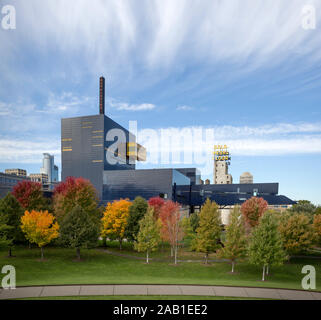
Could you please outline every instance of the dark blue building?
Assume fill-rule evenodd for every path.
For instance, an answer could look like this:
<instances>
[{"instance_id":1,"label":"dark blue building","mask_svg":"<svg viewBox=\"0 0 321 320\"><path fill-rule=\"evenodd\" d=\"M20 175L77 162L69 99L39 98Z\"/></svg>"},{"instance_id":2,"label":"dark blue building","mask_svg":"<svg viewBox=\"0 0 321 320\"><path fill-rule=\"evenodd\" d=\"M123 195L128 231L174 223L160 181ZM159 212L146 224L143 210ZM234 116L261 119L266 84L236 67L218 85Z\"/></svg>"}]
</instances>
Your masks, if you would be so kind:
<instances>
[{"instance_id":1,"label":"dark blue building","mask_svg":"<svg viewBox=\"0 0 321 320\"><path fill-rule=\"evenodd\" d=\"M157 169L135 170L135 161L145 160L146 150L136 143L136 137L127 130L105 115L105 95L104 78L100 78L100 92L99 115L62 119L61 125L62 176L63 181L69 176L82 177L90 180L97 190L98 195L101 201L105 202L128 197L131 201L137 196L148 198L157 196L176 201L191 208L202 205L208 197L223 207L240 204L254 195L262 197L271 205L277 205L281 204L290 205L296 203L286 197L278 195L278 183L248 184L222 184L218 185L200 184L201 179L199 170L195 168Z\"/></svg>"}]
</instances>

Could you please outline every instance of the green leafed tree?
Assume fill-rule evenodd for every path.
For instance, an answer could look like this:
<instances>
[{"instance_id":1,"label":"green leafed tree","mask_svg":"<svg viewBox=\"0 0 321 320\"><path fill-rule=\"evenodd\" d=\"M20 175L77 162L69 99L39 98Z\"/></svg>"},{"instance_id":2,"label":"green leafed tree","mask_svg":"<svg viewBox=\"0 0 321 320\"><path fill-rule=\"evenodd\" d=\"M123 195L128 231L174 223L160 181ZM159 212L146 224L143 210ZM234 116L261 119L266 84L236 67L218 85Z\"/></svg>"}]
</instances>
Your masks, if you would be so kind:
<instances>
[{"instance_id":1,"label":"green leafed tree","mask_svg":"<svg viewBox=\"0 0 321 320\"><path fill-rule=\"evenodd\" d=\"M1 232L6 241L8 248L9 252L8 254L10 258L12 255L12 249L14 244L25 239L20 227L21 219L24 211L22 207L16 198L9 192L5 197L0 200L0 220L3 227Z\"/></svg>"},{"instance_id":2,"label":"green leafed tree","mask_svg":"<svg viewBox=\"0 0 321 320\"><path fill-rule=\"evenodd\" d=\"M197 251L205 253L205 263L208 264L208 255L212 252L214 252L221 247L219 242L221 233L221 221L218 207L216 203L211 201L207 199L201 210L199 214L199 226L196 230L196 236L193 242L193 247Z\"/></svg>"},{"instance_id":3,"label":"green leafed tree","mask_svg":"<svg viewBox=\"0 0 321 320\"><path fill-rule=\"evenodd\" d=\"M245 229L243 217L240 211L240 206L235 206L229 217L229 222L226 228L225 235L224 247L218 251L218 256L222 258L229 259L232 265L232 273L234 273L234 269L235 265L237 259L245 257L247 250L247 246L248 240Z\"/></svg>"},{"instance_id":4,"label":"green leafed tree","mask_svg":"<svg viewBox=\"0 0 321 320\"><path fill-rule=\"evenodd\" d=\"M278 221L276 216L273 213L267 212L260 218L258 225L252 230L252 233L250 239L248 251L249 261L251 264L258 265L263 267L262 281L265 281L265 274L268 274L270 266L282 265L286 259L286 254L283 248L281 237L278 230Z\"/></svg>"},{"instance_id":5,"label":"green leafed tree","mask_svg":"<svg viewBox=\"0 0 321 320\"><path fill-rule=\"evenodd\" d=\"M154 217L153 209L149 207L146 213L139 223L139 230L138 234L136 238L137 241L134 243L134 247L137 251L142 252L146 252L146 263L149 263L149 256L150 252L155 251L161 241L161 237L160 234L161 224L160 220L155 220Z\"/></svg>"},{"instance_id":6,"label":"green leafed tree","mask_svg":"<svg viewBox=\"0 0 321 320\"><path fill-rule=\"evenodd\" d=\"M312 246L315 240L315 235L313 225L310 220L308 216L304 213L290 213L282 215L280 220L279 229L282 238L283 244L285 249L289 255L293 255L307 252Z\"/></svg>"},{"instance_id":7,"label":"green leafed tree","mask_svg":"<svg viewBox=\"0 0 321 320\"><path fill-rule=\"evenodd\" d=\"M76 249L77 257L80 261L80 249L93 247L97 244L99 233L99 227L92 218L90 214L81 207L78 204L70 213L64 216L60 225L60 234L62 243L66 246Z\"/></svg>"},{"instance_id":8,"label":"green leafed tree","mask_svg":"<svg viewBox=\"0 0 321 320\"><path fill-rule=\"evenodd\" d=\"M135 240L138 234L139 230L139 224L140 220L144 217L147 211L148 205L147 201L143 198L139 196L134 199L134 200L129 208L129 215L125 232L125 238L132 241Z\"/></svg>"}]
</instances>

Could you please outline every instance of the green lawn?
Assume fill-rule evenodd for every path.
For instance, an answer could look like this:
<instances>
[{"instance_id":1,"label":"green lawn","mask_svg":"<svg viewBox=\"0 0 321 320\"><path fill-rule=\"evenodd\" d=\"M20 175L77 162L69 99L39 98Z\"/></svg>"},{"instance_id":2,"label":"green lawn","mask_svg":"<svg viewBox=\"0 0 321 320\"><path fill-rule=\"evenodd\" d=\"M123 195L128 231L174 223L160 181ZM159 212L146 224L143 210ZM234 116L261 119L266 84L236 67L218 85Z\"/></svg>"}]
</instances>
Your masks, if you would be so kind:
<instances>
[{"instance_id":1,"label":"green lawn","mask_svg":"<svg viewBox=\"0 0 321 320\"><path fill-rule=\"evenodd\" d=\"M297 259L281 267L271 269L271 274L266 282L261 282L261 268L244 263L239 264L235 267L238 274L229 274L230 267L228 263L219 262L206 266L198 262L185 262L175 266L170 262L158 262L154 261L147 265L144 261L108 255L100 249L82 250L83 261L75 262L75 250L48 247L44 249L46 261L39 261L40 250L36 248L19 247L14 250L15 258L6 258L7 252L3 250L0 251L0 267L9 264L16 266L17 286L73 284L190 284L271 287L301 289L301 280L304 275L300 273L303 266L308 264L316 266L317 282L317 289L321 290L321 271L320 260L314 259Z\"/></svg>"},{"instance_id":2,"label":"green lawn","mask_svg":"<svg viewBox=\"0 0 321 320\"><path fill-rule=\"evenodd\" d=\"M136 296L76 296L54 297L47 297L33 298L15 299L18 300L270 300L268 299L251 298L231 297L206 296L164 296L166 295L158 296L145 296L140 295Z\"/></svg>"}]
</instances>

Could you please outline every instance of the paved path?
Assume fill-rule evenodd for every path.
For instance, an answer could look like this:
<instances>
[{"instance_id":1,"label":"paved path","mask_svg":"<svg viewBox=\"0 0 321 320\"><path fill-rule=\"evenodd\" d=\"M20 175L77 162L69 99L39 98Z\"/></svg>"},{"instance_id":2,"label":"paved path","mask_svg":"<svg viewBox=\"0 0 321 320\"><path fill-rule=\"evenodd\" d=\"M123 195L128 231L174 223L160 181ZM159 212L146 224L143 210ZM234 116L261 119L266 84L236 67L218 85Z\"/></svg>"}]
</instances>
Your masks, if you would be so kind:
<instances>
[{"instance_id":1,"label":"paved path","mask_svg":"<svg viewBox=\"0 0 321 320\"><path fill-rule=\"evenodd\" d=\"M237 297L250 298L266 298L275 299L298 300L321 300L321 292L314 292L298 290L275 289L265 288L232 287L224 286L211 286L189 285L68 285L64 286L43 286L21 287L11 290L0 289L0 300L7 299L42 297L67 296L79 296L102 295L179 295L202 296Z\"/></svg>"}]
</instances>

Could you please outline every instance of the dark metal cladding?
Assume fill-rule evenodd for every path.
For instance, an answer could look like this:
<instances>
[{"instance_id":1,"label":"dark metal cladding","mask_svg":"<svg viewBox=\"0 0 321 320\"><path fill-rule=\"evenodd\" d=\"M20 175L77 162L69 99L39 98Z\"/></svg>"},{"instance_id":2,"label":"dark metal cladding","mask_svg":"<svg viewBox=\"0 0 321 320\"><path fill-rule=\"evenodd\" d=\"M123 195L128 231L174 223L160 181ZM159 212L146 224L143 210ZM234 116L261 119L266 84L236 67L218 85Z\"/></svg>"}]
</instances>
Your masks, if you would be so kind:
<instances>
[{"instance_id":1,"label":"dark metal cladding","mask_svg":"<svg viewBox=\"0 0 321 320\"><path fill-rule=\"evenodd\" d=\"M105 114L105 79L104 77L100 77L99 88L99 113L101 114Z\"/></svg>"}]
</instances>

